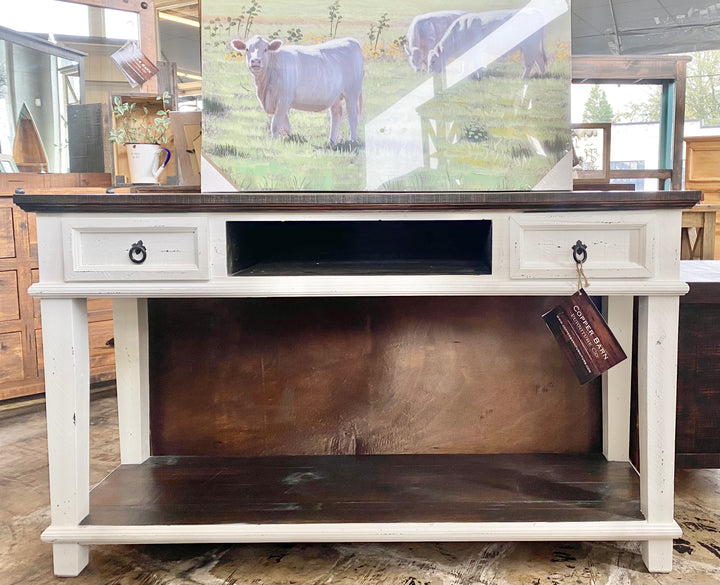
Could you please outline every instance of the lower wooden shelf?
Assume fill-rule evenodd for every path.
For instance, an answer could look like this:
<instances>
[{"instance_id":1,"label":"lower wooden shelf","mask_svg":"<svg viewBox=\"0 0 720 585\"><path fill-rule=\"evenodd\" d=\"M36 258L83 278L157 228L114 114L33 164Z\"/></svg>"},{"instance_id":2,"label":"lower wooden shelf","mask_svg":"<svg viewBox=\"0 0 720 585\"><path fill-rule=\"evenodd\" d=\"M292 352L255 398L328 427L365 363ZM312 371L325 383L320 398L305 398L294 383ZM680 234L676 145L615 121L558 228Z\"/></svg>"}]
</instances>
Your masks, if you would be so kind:
<instances>
[{"instance_id":1,"label":"lower wooden shelf","mask_svg":"<svg viewBox=\"0 0 720 585\"><path fill-rule=\"evenodd\" d=\"M629 463L607 462L601 455L407 455L243 457L152 457L140 465L121 465L90 493L90 514L79 526L50 525L41 538L51 543L110 544L313 542L508 541L668 540L682 535L676 522L647 522L640 510L638 474Z\"/></svg>"},{"instance_id":2,"label":"lower wooden shelf","mask_svg":"<svg viewBox=\"0 0 720 585\"><path fill-rule=\"evenodd\" d=\"M240 457L152 457L141 465L121 465L90 493L90 513L82 525L128 526L248 523L259 524L434 522L549 522L641 520L638 474L629 463L607 462L601 455L407 455Z\"/></svg>"}]
</instances>

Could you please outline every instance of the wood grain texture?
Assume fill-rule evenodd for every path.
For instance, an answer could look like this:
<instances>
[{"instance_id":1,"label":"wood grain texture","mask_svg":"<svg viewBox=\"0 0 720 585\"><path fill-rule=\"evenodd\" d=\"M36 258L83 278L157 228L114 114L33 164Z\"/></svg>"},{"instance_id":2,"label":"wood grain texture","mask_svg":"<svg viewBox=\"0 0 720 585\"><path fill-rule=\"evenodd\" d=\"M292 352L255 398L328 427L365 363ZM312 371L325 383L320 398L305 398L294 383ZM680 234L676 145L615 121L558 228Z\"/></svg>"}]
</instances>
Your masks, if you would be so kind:
<instances>
[{"instance_id":1,"label":"wood grain texture","mask_svg":"<svg viewBox=\"0 0 720 585\"><path fill-rule=\"evenodd\" d=\"M675 517L683 530L683 537L676 541L674 571L668 575L648 574L634 544L622 542L523 542L297 543L162 545L104 545L91 548L91 563L79 577L62 580L67 585L123 583L187 583L209 585L240 583L258 585L340 583L348 585L491 584L496 585L541 584L577 585L581 583L631 583L637 585L719 584L717 503L720 496L720 475L714 470L693 470L677 472ZM0 556L2 582L29 585L57 585L62 581L52 574L51 548L37 536L47 527L47 466L45 412L38 409L21 415L3 418L0 465L7 530L2 543L14 553ZM98 396L91 400L90 483L98 483L120 463L117 447L118 428L115 396Z\"/></svg>"},{"instance_id":2,"label":"wood grain texture","mask_svg":"<svg viewBox=\"0 0 720 585\"><path fill-rule=\"evenodd\" d=\"M15 249L13 233L13 210L9 207L0 208L0 258L11 258L15 256Z\"/></svg>"},{"instance_id":3,"label":"wood grain texture","mask_svg":"<svg viewBox=\"0 0 720 585\"><path fill-rule=\"evenodd\" d=\"M17 271L13 270L0 271L0 322L15 320L19 319L18 279L17 275Z\"/></svg>"},{"instance_id":4,"label":"wood grain texture","mask_svg":"<svg viewBox=\"0 0 720 585\"><path fill-rule=\"evenodd\" d=\"M0 383L2 383L22 380L24 376L23 361L23 340L21 331L0 333Z\"/></svg>"},{"instance_id":5,"label":"wood grain texture","mask_svg":"<svg viewBox=\"0 0 720 585\"><path fill-rule=\"evenodd\" d=\"M320 456L237 458L190 457L152 457L140 465L122 465L91 492L91 512L82 524L109 525L219 524L230 523L409 522L459 521L463 522L641 520L638 475L628 463L607 463L602 456L534 455L378 455L374 456Z\"/></svg>"},{"instance_id":6,"label":"wood grain texture","mask_svg":"<svg viewBox=\"0 0 720 585\"><path fill-rule=\"evenodd\" d=\"M266 455L398 453L595 452L600 451L601 413L599 381L581 387L540 317L559 300L545 297L351 298L249 299L166 299L149 301L152 454L160 455Z\"/></svg>"},{"instance_id":7,"label":"wood grain texture","mask_svg":"<svg viewBox=\"0 0 720 585\"><path fill-rule=\"evenodd\" d=\"M40 315L40 301L27 293L28 286L39 281L37 250L37 232L34 214L25 212L13 204L10 196L0 194L0 335L9 335L13 342L12 358L6 367L13 371L0 379L0 400L22 397L42 393L44 389L42 363L42 341ZM88 304L89 334L91 338L91 383L100 383L114 379L114 357L113 348L105 343L113 336L112 323L111 299L93 299ZM85 175L74 175L71 180L77 182ZM0 174L0 192L2 191L3 179L7 174ZM26 176L22 173L12 173L23 181ZM15 363L18 358L22 363ZM6 353L5 360L10 359Z\"/></svg>"},{"instance_id":8,"label":"wood grain texture","mask_svg":"<svg viewBox=\"0 0 720 585\"><path fill-rule=\"evenodd\" d=\"M663 80L674 80L677 76L677 63L688 63L690 58L686 56L594 56L578 56L572 58L572 74L573 82L589 83L594 82L612 83L633 82L649 82Z\"/></svg>"},{"instance_id":9,"label":"wood grain texture","mask_svg":"<svg viewBox=\"0 0 720 585\"><path fill-rule=\"evenodd\" d=\"M703 191L703 203L718 206L720 202L720 142L720 136L685 137L686 147L686 165L685 188L696 189ZM714 245L712 250L706 251L706 258L720 258L720 220L716 216L714 230Z\"/></svg>"},{"instance_id":10,"label":"wood grain texture","mask_svg":"<svg viewBox=\"0 0 720 585\"><path fill-rule=\"evenodd\" d=\"M720 321L720 282L690 283L690 291L686 297L681 297L679 325L677 423L676 440L676 463L683 467L720 467L720 337L717 326Z\"/></svg>"},{"instance_id":11,"label":"wood grain texture","mask_svg":"<svg viewBox=\"0 0 720 585\"><path fill-rule=\"evenodd\" d=\"M76 188L85 188L90 187L95 188L96 192L100 192L112 184L111 175L107 173L33 173L22 172L18 173L0 173L0 194L7 195L12 195L16 189L23 189L27 192L33 192L37 193L44 192L49 189L67 189L69 193Z\"/></svg>"},{"instance_id":12,"label":"wood grain texture","mask_svg":"<svg viewBox=\"0 0 720 585\"><path fill-rule=\"evenodd\" d=\"M24 210L35 212L117 212L144 213L152 211L175 212L195 211L202 212L236 212L258 210L303 210L398 209L408 210L425 209L431 210L516 209L520 211L539 210L591 210L681 208L690 207L699 201L701 193L694 191L643 191L639 192L567 191L541 191L499 192L432 192L408 193L386 192L284 192L202 193L72 194L14 194L14 202Z\"/></svg>"}]
</instances>

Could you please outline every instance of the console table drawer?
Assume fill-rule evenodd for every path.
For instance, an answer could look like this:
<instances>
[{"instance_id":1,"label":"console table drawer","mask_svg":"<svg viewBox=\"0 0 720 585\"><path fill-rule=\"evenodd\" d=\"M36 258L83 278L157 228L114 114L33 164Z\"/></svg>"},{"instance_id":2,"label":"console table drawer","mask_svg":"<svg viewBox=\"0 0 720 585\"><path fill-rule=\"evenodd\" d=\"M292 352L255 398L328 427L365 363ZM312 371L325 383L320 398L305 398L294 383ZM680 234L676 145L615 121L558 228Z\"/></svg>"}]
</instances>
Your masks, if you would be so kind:
<instances>
[{"instance_id":1,"label":"console table drawer","mask_svg":"<svg viewBox=\"0 0 720 585\"><path fill-rule=\"evenodd\" d=\"M206 221L201 219L191 221L174 218L151 220L138 217L107 220L105 224L95 219L74 218L62 221L65 281L188 280L209 280Z\"/></svg>"},{"instance_id":2,"label":"console table drawer","mask_svg":"<svg viewBox=\"0 0 720 585\"><path fill-rule=\"evenodd\" d=\"M657 229L655 219L650 216L629 216L623 219L616 216L596 217L560 214L549 216L524 215L510 217L510 279L576 278L577 274L572 247L580 239L587 247L587 258L583 267L588 278L650 278L656 274L657 255L656 250Z\"/></svg>"}]
</instances>

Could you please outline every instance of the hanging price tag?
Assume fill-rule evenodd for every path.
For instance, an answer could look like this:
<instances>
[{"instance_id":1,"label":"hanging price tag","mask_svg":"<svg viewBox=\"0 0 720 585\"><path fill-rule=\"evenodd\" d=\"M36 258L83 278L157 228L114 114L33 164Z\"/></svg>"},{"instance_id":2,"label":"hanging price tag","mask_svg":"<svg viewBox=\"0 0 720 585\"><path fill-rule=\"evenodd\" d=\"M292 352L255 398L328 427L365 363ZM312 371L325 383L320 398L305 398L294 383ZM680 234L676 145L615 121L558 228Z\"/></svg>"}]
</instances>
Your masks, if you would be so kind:
<instances>
[{"instance_id":1,"label":"hanging price tag","mask_svg":"<svg viewBox=\"0 0 720 585\"><path fill-rule=\"evenodd\" d=\"M625 353L600 313L584 289L580 289L577 293L563 300L560 305L543 315L543 319L558 343L563 353L570 363L581 384L586 383L627 358Z\"/></svg>"}]
</instances>

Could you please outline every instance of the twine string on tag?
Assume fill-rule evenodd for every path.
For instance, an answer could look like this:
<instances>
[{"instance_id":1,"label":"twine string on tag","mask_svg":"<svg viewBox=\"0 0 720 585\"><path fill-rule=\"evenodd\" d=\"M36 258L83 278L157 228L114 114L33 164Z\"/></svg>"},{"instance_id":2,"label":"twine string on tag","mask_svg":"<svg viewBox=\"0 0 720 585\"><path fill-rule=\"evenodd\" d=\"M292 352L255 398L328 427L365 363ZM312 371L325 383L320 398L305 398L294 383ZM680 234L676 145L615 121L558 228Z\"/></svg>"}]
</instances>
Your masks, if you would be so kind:
<instances>
[{"instance_id":1,"label":"twine string on tag","mask_svg":"<svg viewBox=\"0 0 720 585\"><path fill-rule=\"evenodd\" d=\"M589 283L587 278L584 272L583 266L581 262L576 262L576 266L578 277L577 284L577 288L578 292L583 288L589 288ZM584 287L583 286L584 283Z\"/></svg>"},{"instance_id":2,"label":"twine string on tag","mask_svg":"<svg viewBox=\"0 0 720 585\"><path fill-rule=\"evenodd\" d=\"M583 287L583 282L585 288L589 287L589 283L582 266L587 259L587 245L580 240L578 240L575 245L572 246L573 254L573 258L575 262L578 275L577 287L578 293Z\"/></svg>"}]
</instances>

